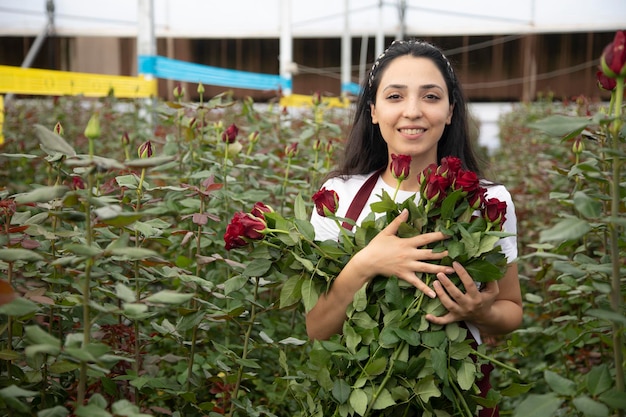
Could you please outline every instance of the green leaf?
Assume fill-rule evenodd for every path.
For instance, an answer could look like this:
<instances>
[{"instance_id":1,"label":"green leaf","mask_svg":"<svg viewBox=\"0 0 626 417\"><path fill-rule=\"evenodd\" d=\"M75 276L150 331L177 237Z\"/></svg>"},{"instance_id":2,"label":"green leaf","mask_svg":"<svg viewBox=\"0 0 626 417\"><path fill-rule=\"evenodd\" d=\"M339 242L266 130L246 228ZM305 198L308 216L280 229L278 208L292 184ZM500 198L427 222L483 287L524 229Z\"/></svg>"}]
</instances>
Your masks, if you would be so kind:
<instances>
[{"instance_id":1,"label":"green leaf","mask_svg":"<svg viewBox=\"0 0 626 417\"><path fill-rule=\"evenodd\" d=\"M582 237L591 230L590 224L584 220L576 218L565 218L549 229L541 231L540 236L540 242L555 241L563 241L580 239Z\"/></svg>"},{"instance_id":2,"label":"green leaf","mask_svg":"<svg viewBox=\"0 0 626 417\"><path fill-rule=\"evenodd\" d=\"M0 250L0 260L7 262L34 262L39 261L45 259L39 254L31 250L18 248L4 248Z\"/></svg>"},{"instance_id":3,"label":"green leaf","mask_svg":"<svg viewBox=\"0 0 626 417\"><path fill-rule=\"evenodd\" d=\"M513 417L540 417L553 416L555 412L559 409L564 400L560 398L554 393L550 393L546 394L530 394L516 407L514 412Z\"/></svg>"},{"instance_id":4,"label":"green leaf","mask_svg":"<svg viewBox=\"0 0 626 417\"><path fill-rule=\"evenodd\" d=\"M37 391L32 391L23 389L15 385L10 385L0 390L0 398L4 399L9 398L25 397L29 398L39 395Z\"/></svg>"},{"instance_id":5,"label":"green leaf","mask_svg":"<svg viewBox=\"0 0 626 417\"><path fill-rule=\"evenodd\" d=\"M586 311L587 315L595 317L601 319L613 322L623 324L621 325L626 326L626 317L623 315L610 310L594 309L590 309Z\"/></svg>"},{"instance_id":6,"label":"green leaf","mask_svg":"<svg viewBox=\"0 0 626 417\"><path fill-rule=\"evenodd\" d=\"M181 304L193 298L194 294L184 294L169 290L164 290L151 295L144 300L147 302L158 304L173 304L171 305Z\"/></svg>"},{"instance_id":7,"label":"green leaf","mask_svg":"<svg viewBox=\"0 0 626 417\"><path fill-rule=\"evenodd\" d=\"M102 254L103 250L97 247L93 246L88 246L84 244L79 244L68 244L64 246L64 249L69 252L77 255L87 257L89 258L98 256Z\"/></svg>"},{"instance_id":8,"label":"green leaf","mask_svg":"<svg viewBox=\"0 0 626 417\"><path fill-rule=\"evenodd\" d=\"M351 390L349 385L344 379L338 379L334 381L332 390L332 394L339 404L345 403L350 397Z\"/></svg>"},{"instance_id":9,"label":"green leaf","mask_svg":"<svg viewBox=\"0 0 626 417\"><path fill-rule=\"evenodd\" d=\"M459 386L461 389L466 391L470 389L474 383L476 376L476 366L474 362L466 360L462 362L460 367L457 372L457 378Z\"/></svg>"},{"instance_id":10,"label":"green leaf","mask_svg":"<svg viewBox=\"0 0 626 417\"><path fill-rule=\"evenodd\" d=\"M616 389L612 389L605 392L599 396L599 400L606 404L610 407L622 410L626 410L626 397L623 392L617 391Z\"/></svg>"},{"instance_id":11,"label":"green leaf","mask_svg":"<svg viewBox=\"0 0 626 417\"><path fill-rule=\"evenodd\" d=\"M418 395L422 401L427 402L433 397L437 398L441 396L441 391L437 387L435 383L433 375L429 375L419 379L415 387L415 391Z\"/></svg>"},{"instance_id":12,"label":"green leaf","mask_svg":"<svg viewBox=\"0 0 626 417\"><path fill-rule=\"evenodd\" d=\"M302 282L300 276L293 276L288 278L282 286L280 294L280 308L283 308L291 306L298 302L302 298L301 294Z\"/></svg>"},{"instance_id":13,"label":"green leaf","mask_svg":"<svg viewBox=\"0 0 626 417\"><path fill-rule=\"evenodd\" d=\"M49 155L53 155L58 153L67 156L76 156L76 152L73 147L60 136L51 130L39 124L34 124L35 135L40 143L41 148Z\"/></svg>"},{"instance_id":14,"label":"green leaf","mask_svg":"<svg viewBox=\"0 0 626 417\"><path fill-rule=\"evenodd\" d=\"M315 230L311 223L307 220L296 219L295 224L297 229L303 236L306 240L313 241L315 238Z\"/></svg>"},{"instance_id":15,"label":"green leaf","mask_svg":"<svg viewBox=\"0 0 626 417\"><path fill-rule=\"evenodd\" d=\"M553 115L529 124L528 125L529 127L543 131L553 136L560 137L568 135L577 134L583 131L591 122L590 118L558 115Z\"/></svg>"},{"instance_id":16,"label":"green leaf","mask_svg":"<svg viewBox=\"0 0 626 417\"><path fill-rule=\"evenodd\" d=\"M60 185L58 186L41 186L34 190L27 193L19 194L15 195L15 202L19 204L38 203L42 203L51 201L61 197L65 195L69 191L69 187Z\"/></svg>"},{"instance_id":17,"label":"green leaf","mask_svg":"<svg viewBox=\"0 0 626 417\"><path fill-rule=\"evenodd\" d=\"M255 259L248 263L245 269L242 274L247 277L259 277L263 276L268 272L272 265L271 261L267 259Z\"/></svg>"},{"instance_id":18,"label":"green leaf","mask_svg":"<svg viewBox=\"0 0 626 417\"><path fill-rule=\"evenodd\" d=\"M116 294L119 299L126 302L134 302L136 301L135 292L131 289L122 283L118 282L115 286Z\"/></svg>"},{"instance_id":19,"label":"green leaf","mask_svg":"<svg viewBox=\"0 0 626 417\"><path fill-rule=\"evenodd\" d=\"M435 372L439 378L443 380L447 377L448 371L448 358L446 352L443 350L438 348L434 348L430 350L431 354L431 358L432 366ZM423 334L426 336L427 332ZM428 337L425 338L428 339Z\"/></svg>"},{"instance_id":20,"label":"green leaf","mask_svg":"<svg viewBox=\"0 0 626 417\"><path fill-rule=\"evenodd\" d=\"M111 250L110 254L122 260L127 260L132 261L143 260L152 257L157 256L157 253L154 251L149 249L133 247L129 247L125 248L116 248Z\"/></svg>"},{"instance_id":21,"label":"green leaf","mask_svg":"<svg viewBox=\"0 0 626 417\"><path fill-rule=\"evenodd\" d=\"M363 416L365 413L367 408L368 402L367 394L361 389L353 389L350 395L349 402L350 405L358 415Z\"/></svg>"},{"instance_id":22,"label":"green leaf","mask_svg":"<svg viewBox=\"0 0 626 417\"><path fill-rule=\"evenodd\" d=\"M35 303L27 299L20 297L18 297L9 303L0 306L0 314L5 314L9 316L20 317L28 315L33 313L39 310L39 306Z\"/></svg>"},{"instance_id":23,"label":"green leaf","mask_svg":"<svg viewBox=\"0 0 626 417\"><path fill-rule=\"evenodd\" d=\"M293 253L294 258L301 264L304 266L307 271L311 272L315 271L315 267L313 263L309 260L305 258L299 256L295 253Z\"/></svg>"},{"instance_id":24,"label":"green leaf","mask_svg":"<svg viewBox=\"0 0 626 417\"><path fill-rule=\"evenodd\" d=\"M25 326L26 339L30 345L26 349L27 351L27 355L34 353L33 349L38 353L48 353L52 355L56 355L60 352L61 346L61 341L54 336L48 333L38 326L35 325Z\"/></svg>"},{"instance_id":25,"label":"green leaf","mask_svg":"<svg viewBox=\"0 0 626 417\"><path fill-rule=\"evenodd\" d=\"M305 204L301 194L298 194L295 199L294 202L294 215L297 220L308 220L310 217L307 212Z\"/></svg>"},{"instance_id":26,"label":"green leaf","mask_svg":"<svg viewBox=\"0 0 626 417\"><path fill-rule=\"evenodd\" d=\"M105 410L104 409L92 404L84 406L79 406L76 410L76 417L112 417L110 413Z\"/></svg>"},{"instance_id":27,"label":"green leaf","mask_svg":"<svg viewBox=\"0 0 626 417\"><path fill-rule=\"evenodd\" d=\"M575 398L572 401L574 405L579 411L583 413L585 417L609 417L609 411L608 407L604 404L600 402L594 400L587 396L583 395Z\"/></svg>"},{"instance_id":28,"label":"green leaf","mask_svg":"<svg viewBox=\"0 0 626 417\"><path fill-rule=\"evenodd\" d=\"M610 389L613 383L610 371L609 370L607 364L603 364L598 366L593 367L586 376L587 386L590 394L595 397Z\"/></svg>"},{"instance_id":29,"label":"green leaf","mask_svg":"<svg viewBox=\"0 0 626 417\"><path fill-rule=\"evenodd\" d=\"M583 191L577 191L574 195L573 199L574 205L577 211L587 219L594 219L600 217L602 213L603 203L599 199L590 197Z\"/></svg>"},{"instance_id":30,"label":"green leaf","mask_svg":"<svg viewBox=\"0 0 626 417\"><path fill-rule=\"evenodd\" d=\"M544 373L544 377L546 381L552 390L557 393L562 395L569 396L573 396L576 391L576 386L575 382L569 379L563 377L551 371L547 370Z\"/></svg>"},{"instance_id":31,"label":"green leaf","mask_svg":"<svg viewBox=\"0 0 626 417\"><path fill-rule=\"evenodd\" d=\"M478 258L471 260L464 265L465 268L469 274L475 281L480 282L489 282L499 280L503 275L503 271L496 265L488 261Z\"/></svg>"},{"instance_id":32,"label":"green leaf","mask_svg":"<svg viewBox=\"0 0 626 417\"><path fill-rule=\"evenodd\" d=\"M238 275L228 279L224 284L224 294L227 295L233 292L238 291L244 287L249 281L248 277L242 275Z\"/></svg>"},{"instance_id":33,"label":"green leaf","mask_svg":"<svg viewBox=\"0 0 626 417\"><path fill-rule=\"evenodd\" d=\"M38 417L67 417L70 413L68 409L62 406L58 405L51 408L45 409L38 411L37 416Z\"/></svg>"},{"instance_id":34,"label":"green leaf","mask_svg":"<svg viewBox=\"0 0 626 417\"><path fill-rule=\"evenodd\" d=\"M378 397L374 403L371 409L378 410L383 410L396 404L392 397L388 389L384 388L380 393Z\"/></svg>"},{"instance_id":35,"label":"green leaf","mask_svg":"<svg viewBox=\"0 0 626 417\"><path fill-rule=\"evenodd\" d=\"M369 361L365 367L364 371L366 375L370 377L379 375L383 374L386 370L388 362L386 356L382 356Z\"/></svg>"}]
</instances>

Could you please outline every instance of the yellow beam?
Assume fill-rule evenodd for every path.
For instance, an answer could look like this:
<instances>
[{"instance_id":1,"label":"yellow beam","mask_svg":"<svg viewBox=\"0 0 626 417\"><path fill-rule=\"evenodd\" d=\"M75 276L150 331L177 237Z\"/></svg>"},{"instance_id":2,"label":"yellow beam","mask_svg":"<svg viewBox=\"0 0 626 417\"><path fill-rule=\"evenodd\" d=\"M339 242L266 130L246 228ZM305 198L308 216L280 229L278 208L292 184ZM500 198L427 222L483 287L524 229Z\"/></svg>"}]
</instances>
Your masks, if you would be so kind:
<instances>
[{"instance_id":1,"label":"yellow beam","mask_svg":"<svg viewBox=\"0 0 626 417\"><path fill-rule=\"evenodd\" d=\"M3 126L4 120L4 98L1 94L0 97L0 145L4 144Z\"/></svg>"},{"instance_id":2,"label":"yellow beam","mask_svg":"<svg viewBox=\"0 0 626 417\"><path fill-rule=\"evenodd\" d=\"M306 95L292 94L290 95L281 97L280 102L280 106L293 107L304 107L313 105L313 95ZM350 106L350 102L347 98L333 97L322 97L322 102L330 108L334 107L339 108L346 108Z\"/></svg>"},{"instance_id":3,"label":"yellow beam","mask_svg":"<svg viewBox=\"0 0 626 417\"><path fill-rule=\"evenodd\" d=\"M0 93L7 93L33 95L52 95L57 96L70 95L74 96L79 95L87 97L103 97L109 94L112 90L115 97L122 98L145 98L157 95L157 79L147 79L142 76L136 77L107 75L49 70L31 69L0 65Z\"/></svg>"}]
</instances>

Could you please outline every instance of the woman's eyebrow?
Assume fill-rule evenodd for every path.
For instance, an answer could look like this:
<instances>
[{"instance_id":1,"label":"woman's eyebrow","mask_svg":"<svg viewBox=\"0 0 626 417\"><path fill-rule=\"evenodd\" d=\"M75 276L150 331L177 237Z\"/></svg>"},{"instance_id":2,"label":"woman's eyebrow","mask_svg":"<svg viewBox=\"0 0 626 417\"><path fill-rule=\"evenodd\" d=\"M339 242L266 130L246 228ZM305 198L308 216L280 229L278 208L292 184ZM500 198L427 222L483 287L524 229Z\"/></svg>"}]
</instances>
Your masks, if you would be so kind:
<instances>
[{"instance_id":1,"label":"woman's eyebrow","mask_svg":"<svg viewBox=\"0 0 626 417\"><path fill-rule=\"evenodd\" d=\"M426 84L419 86L420 91L421 90L426 90L433 89L433 88L441 90L443 92L445 91L444 88L437 84L432 83L434 84ZM401 84L391 84L384 87L383 90L384 91L388 89L407 89L408 87L407 85Z\"/></svg>"}]
</instances>

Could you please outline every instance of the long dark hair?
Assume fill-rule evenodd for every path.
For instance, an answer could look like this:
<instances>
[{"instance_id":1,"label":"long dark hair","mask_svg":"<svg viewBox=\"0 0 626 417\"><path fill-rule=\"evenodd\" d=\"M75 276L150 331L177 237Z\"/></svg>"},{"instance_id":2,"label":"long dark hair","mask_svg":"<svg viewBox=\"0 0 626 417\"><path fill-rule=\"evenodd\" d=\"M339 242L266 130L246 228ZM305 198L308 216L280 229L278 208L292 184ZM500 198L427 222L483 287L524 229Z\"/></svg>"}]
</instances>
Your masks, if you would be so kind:
<instances>
[{"instance_id":1,"label":"long dark hair","mask_svg":"<svg viewBox=\"0 0 626 417\"><path fill-rule=\"evenodd\" d=\"M449 102L454 105L453 114L450 124L446 126L438 143L437 153L438 163L444 156L456 156L462 161L464 169L473 171L482 177L482 170L470 140L466 99L453 71L451 64L439 48L430 43L418 40L400 41L396 40L379 56L373 65L368 77L363 82L356 106L353 124L344 147L344 156L337 169L329 177L362 174L366 174L386 167L388 160L388 147L381 134L379 126L372 123L370 104L375 103L377 90L383 73L390 62L396 58L407 55L428 58L436 65L445 80L449 94Z\"/></svg>"}]
</instances>

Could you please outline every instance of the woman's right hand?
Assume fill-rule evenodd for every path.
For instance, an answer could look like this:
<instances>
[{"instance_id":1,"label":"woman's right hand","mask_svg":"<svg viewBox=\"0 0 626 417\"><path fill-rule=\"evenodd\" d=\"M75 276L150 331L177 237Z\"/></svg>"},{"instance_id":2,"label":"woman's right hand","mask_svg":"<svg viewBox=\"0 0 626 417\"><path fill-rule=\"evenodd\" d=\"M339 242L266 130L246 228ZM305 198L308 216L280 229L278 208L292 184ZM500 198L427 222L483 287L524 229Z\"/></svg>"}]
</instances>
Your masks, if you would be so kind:
<instances>
[{"instance_id":1,"label":"woman's right hand","mask_svg":"<svg viewBox=\"0 0 626 417\"><path fill-rule=\"evenodd\" d=\"M454 273L454 268L428 262L426 261L440 260L447 256L447 252L434 252L430 249L423 248L428 244L446 239L446 235L440 232L432 232L408 238L401 238L396 235L400 225L408 220L408 211L405 209L364 248L355 255L351 260L369 281L377 275L390 276L395 276L413 285L431 298L436 297L436 293L419 278L415 273L430 273L434 275L440 272L448 274Z\"/></svg>"}]
</instances>

